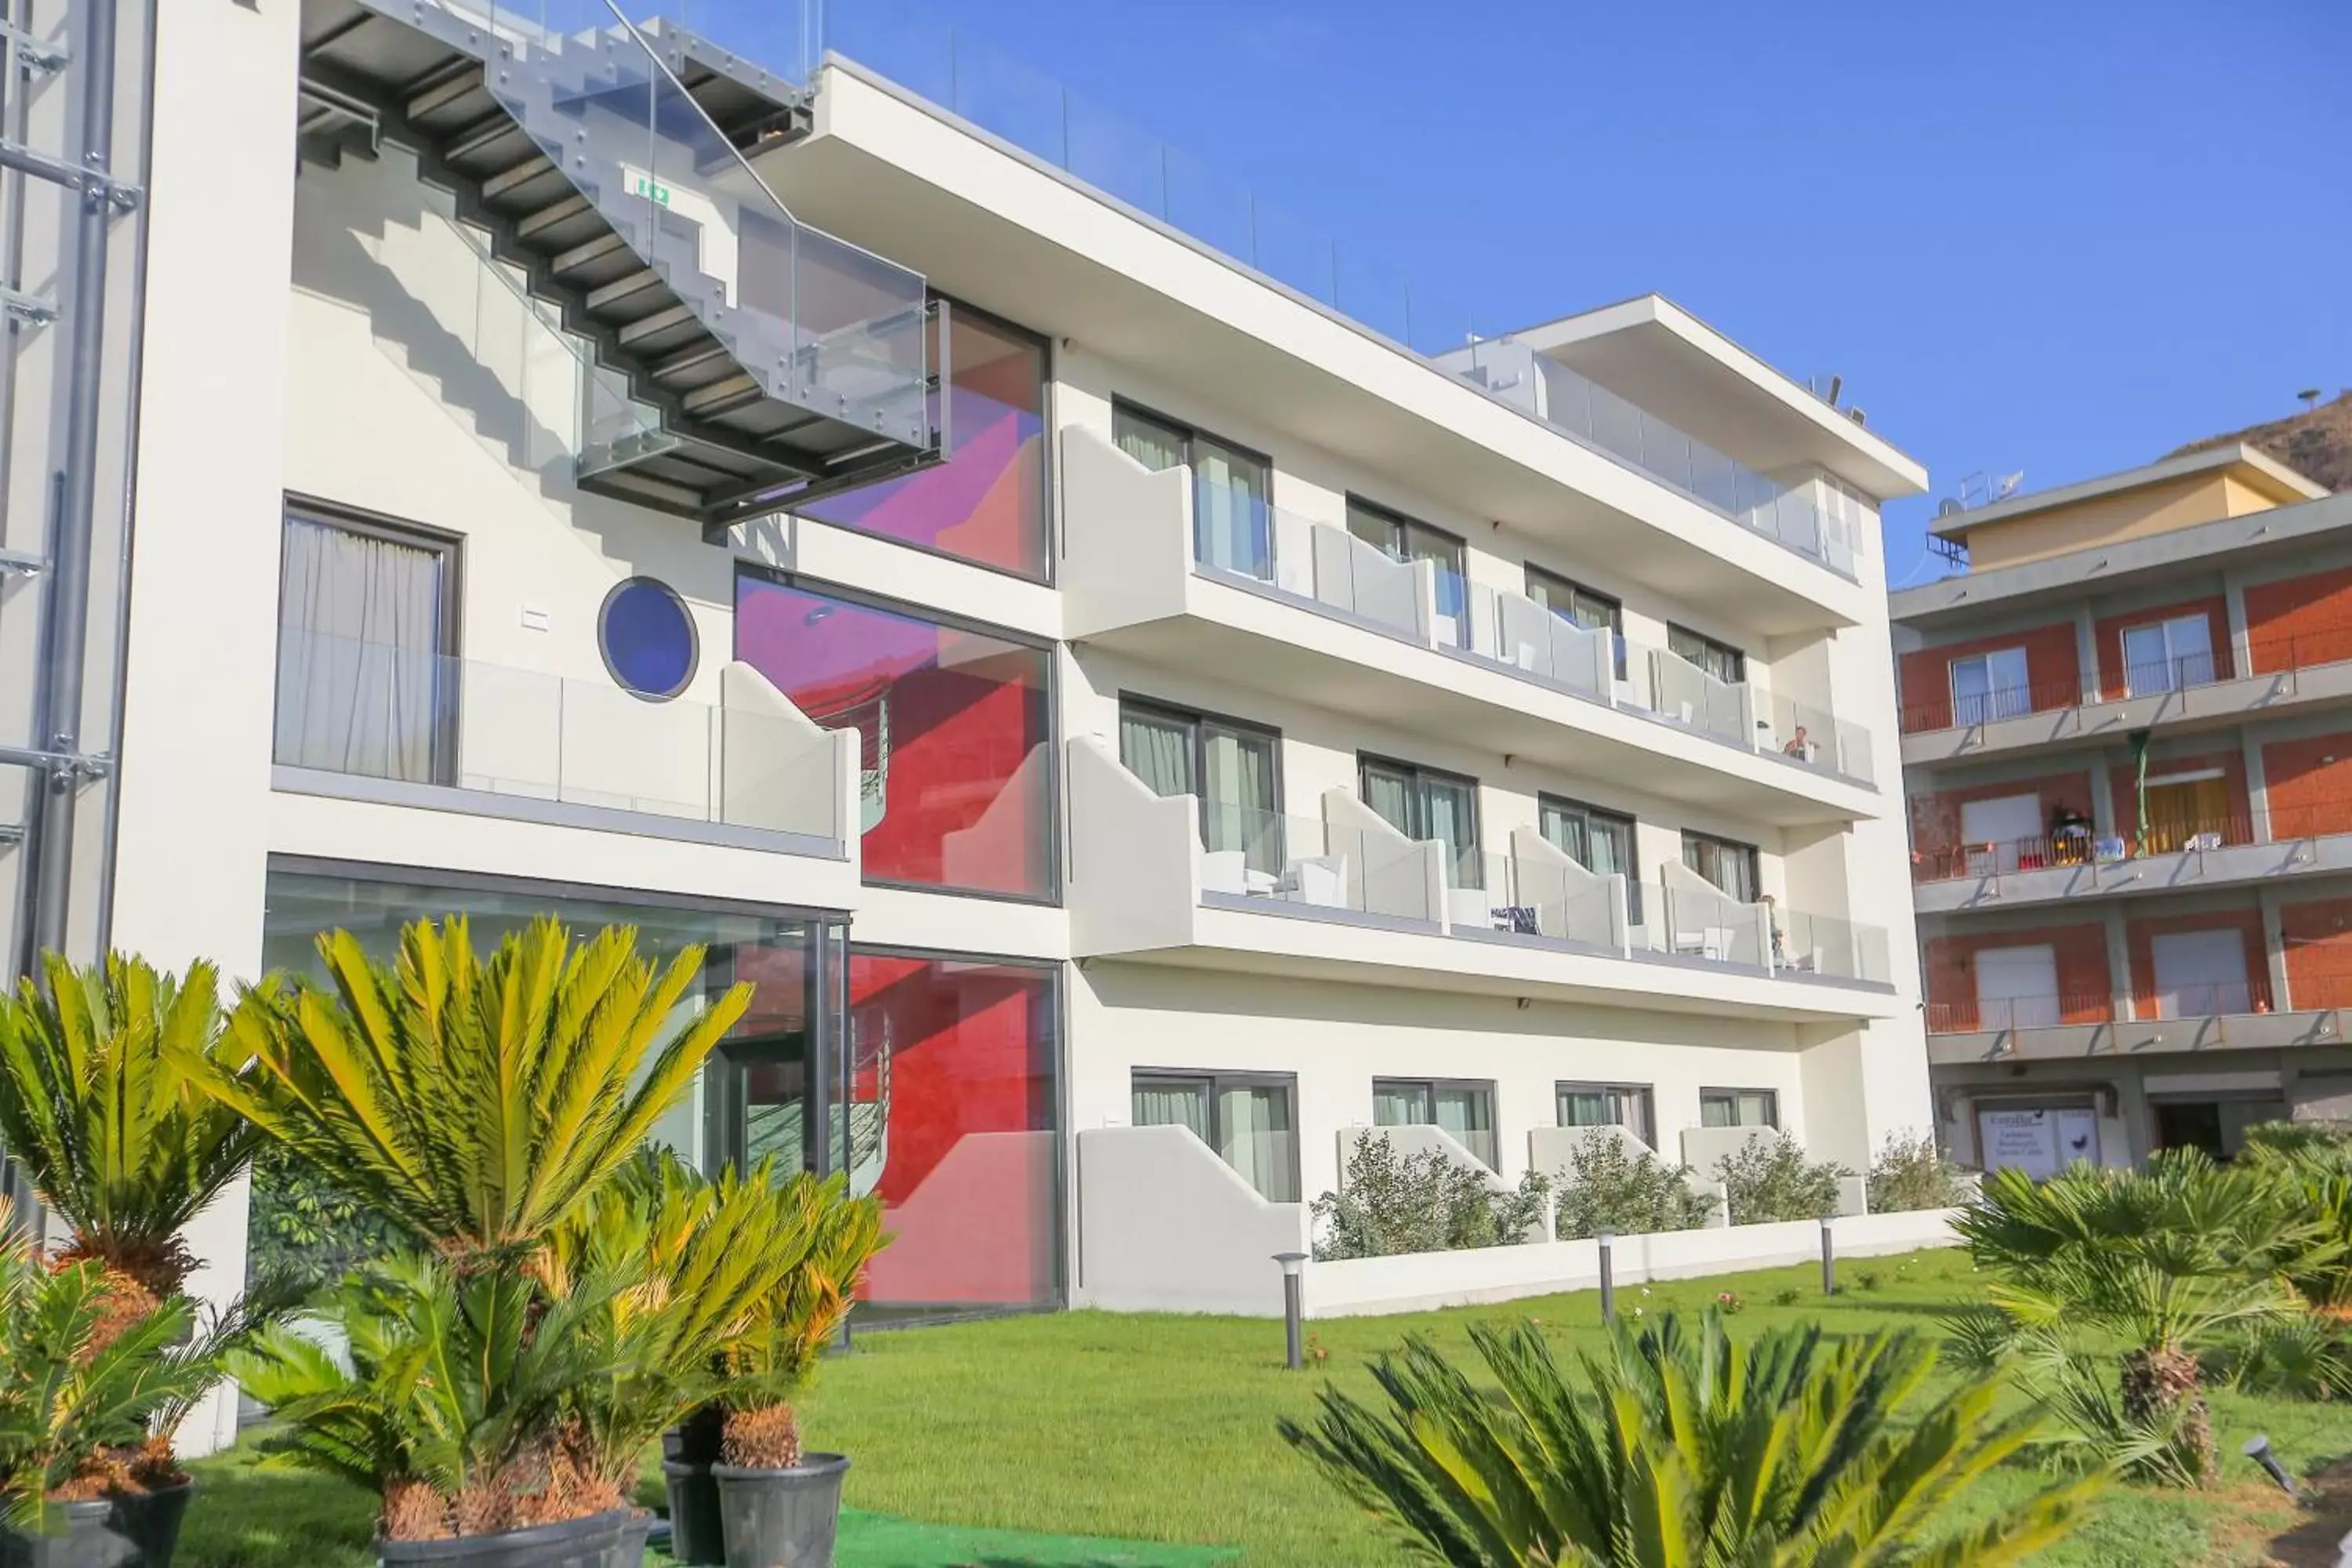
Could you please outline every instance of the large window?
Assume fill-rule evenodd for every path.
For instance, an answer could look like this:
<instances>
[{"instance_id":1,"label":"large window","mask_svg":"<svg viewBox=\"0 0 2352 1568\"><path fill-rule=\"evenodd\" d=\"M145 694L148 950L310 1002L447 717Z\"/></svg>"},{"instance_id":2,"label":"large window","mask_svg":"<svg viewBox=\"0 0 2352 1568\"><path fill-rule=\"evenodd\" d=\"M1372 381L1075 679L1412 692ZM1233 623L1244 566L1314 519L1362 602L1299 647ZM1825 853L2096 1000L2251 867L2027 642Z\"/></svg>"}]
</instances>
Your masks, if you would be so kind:
<instances>
[{"instance_id":1,"label":"large window","mask_svg":"<svg viewBox=\"0 0 2352 1568\"><path fill-rule=\"evenodd\" d=\"M1046 344L1025 332L964 307L950 308L950 404L947 413L953 453L946 463L803 508L808 516L1042 581L1046 575L1051 552L1050 511L1046 497L1047 441L1045 432ZM938 364L935 324L931 363Z\"/></svg>"},{"instance_id":2,"label":"large window","mask_svg":"<svg viewBox=\"0 0 2352 1568\"><path fill-rule=\"evenodd\" d=\"M1132 1078L1132 1120L1136 1126L1179 1125L1188 1127L1268 1201L1298 1202L1300 1189L1293 1112L1295 1080L1287 1076L1229 1074L1152 1069L1137 1071Z\"/></svg>"},{"instance_id":3,"label":"large window","mask_svg":"<svg viewBox=\"0 0 2352 1568\"><path fill-rule=\"evenodd\" d=\"M2124 629L2121 639L2127 694L2176 690L2212 681L2216 677L2210 619L2200 612Z\"/></svg>"},{"instance_id":4,"label":"large window","mask_svg":"<svg viewBox=\"0 0 2352 1568\"><path fill-rule=\"evenodd\" d=\"M1194 557L1201 563L1269 582L1274 580L1270 462L1262 456L1119 402L1113 405L1113 440L1125 453L1154 472L1189 464L1193 475L1195 520Z\"/></svg>"},{"instance_id":5,"label":"large window","mask_svg":"<svg viewBox=\"0 0 2352 1568\"><path fill-rule=\"evenodd\" d=\"M852 1185L871 1181L896 1239L870 1266L864 1294L872 1302L904 1308L1051 1304L1056 1297L1058 1214L1055 983L1052 968L989 960L899 954L853 947L850 956ZM858 1137L861 1119L879 1135Z\"/></svg>"},{"instance_id":6,"label":"large window","mask_svg":"<svg viewBox=\"0 0 2352 1568\"><path fill-rule=\"evenodd\" d=\"M1768 1089L1704 1089L1700 1092L1701 1125L1706 1128L1780 1128L1777 1091Z\"/></svg>"},{"instance_id":7,"label":"large window","mask_svg":"<svg viewBox=\"0 0 2352 1568\"><path fill-rule=\"evenodd\" d=\"M1949 668L1953 708L1952 721L1956 727L1970 727L2030 711L2032 706L2025 650L2021 647L1994 650L1953 660Z\"/></svg>"},{"instance_id":8,"label":"large window","mask_svg":"<svg viewBox=\"0 0 2352 1568\"><path fill-rule=\"evenodd\" d=\"M1738 902L1756 903L1760 894L1758 849L1753 846L1686 830L1682 835L1683 864Z\"/></svg>"},{"instance_id":9,"label":"large window","mask_svg":"<svg viewBox=\"0 0 2352 1568\"><path fill-rule=\"evenodd\" d=\"M1618 600L1529 563L1525 567L1528 596L1562 619L1586 630L1605 629L1611 633L1614 668L1618 679L1625 679L1626 649L1623 635L1622 603Z\"/></svg>"},{"instance_id":10,"label":"large window","mask_svg":"<svg viewBox=\"0 0 2352 1568\"><path fill-rule=\"evenodd\" d=\"M457 699L455 542L425 532L289 510L284 518L273 761L281 765L415 783L451 783L457 763L454 727Z\"/></svg>"},{"instance_id":11,"label":"large window","mask_svg":"<svg viewBox=\"0 0 2352 1568\"><path fill-rule=\"evenodd\" d=\"M737 579L736 651L813 720L832 729L854 728L861 734L860 799L865 877L870 880L1034 898L1052 896L1050 654L1037 646L828 595L747 569Z\"/></svg>"},{"instance_id":12,"label":"large window","mask_svg":"<svg viewBox=\"0 0 2352 1568\"><path fill-rule=\"evenodd\" d=\"M1393 1079L1383 1079L1373 1081L1374 1125L1379 1126L1435 1125L1451 1135L1490 1169L1498 1168L1498 1144L1494 1116L1494 1089L1491 1081Z\"/></svg>"},{"instance_id":13,"label":"large window","mask_svg":"<svg viewBox=\"0 0 2352 1568\"><path fill-rule=\"evenodd\" d=\"M1641 886L1634 856L1634 818L1559 797L1544 795L1538 796L1540 831L1546 839L1595 875L1622 874L1626 879L1629 919L1637 923L1641 921Z\"/></svg>"},{"instance_id":14,"label":"large window","mask_svg":"<svg viewBox=\"0 0 2352 1568\"><path fill-rule=\"evenodd\" d=\"M1435 840L1446 844L1451 855L1450 885L1471 889L1484 887L1477 815L1477 784L1474 779L1365 755L1360 759L1360 778L1364 802L1385 821L1410 838L1419 841Z\"/></svg>"},{"instance_id":15,"label":"large window","mask_svg":"<svg viewBox=\"0 0 2352 1568\"><path fill-rule=\"evenodd\" d=\"M1461 539L1422 522L1350 495L1346 502L1349 531L1399 562L1431 561L1434 569L1437 614L1455 646L1468 647L1465 547Z\"/></svg>"},{"instance_id":16,"label":"large window","mask_svg":"<svg viewBox=\"0 0 2352 1568\"><path fill-rule=\"evenodd\" d=\"M1727 684L1739 684L1745 680L1745 655L1739 648L1682 626L1670 624L1668 627L1668 646L1671 652Z\"/></svg>"},{"instance_id":17,"label":"large window","mask_svg":"<svg viewBox=\"0 0 2352 1568\"><path fill-rule=\"evenodd\" d=\"M1560 1127L1621 1126L1654 1149L1655 1145L1652 1088L1645 1085L1561 1082L1556 1085L1557 1122Z\"/></svg>"},{"instance_id":18,"label":"large window","mask_svg":"<svg viewBox=\"0 0 2352 1568\"><path fill-rule=\"evenodd\" d=\"M1208 853L1240 854L1246 868L1273 876L1284 867L1284 848L1279 793L1279 736L1275 731L1161 705L1123 699L1120 705L1120 751L1123 764L1163 797L1192 794L1199 801L1202 839Z\"/></svg>"}]
</instances>

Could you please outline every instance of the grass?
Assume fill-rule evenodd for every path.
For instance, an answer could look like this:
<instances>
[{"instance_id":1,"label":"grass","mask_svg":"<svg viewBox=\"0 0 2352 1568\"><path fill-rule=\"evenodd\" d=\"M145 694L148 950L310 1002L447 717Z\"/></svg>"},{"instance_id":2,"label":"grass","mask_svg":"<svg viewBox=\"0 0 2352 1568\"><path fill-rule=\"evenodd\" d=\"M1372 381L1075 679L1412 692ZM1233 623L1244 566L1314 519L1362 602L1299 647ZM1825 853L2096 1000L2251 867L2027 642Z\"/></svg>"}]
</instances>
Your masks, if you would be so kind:
<instances>
[{"instance_id":1,"label":"grass","mask_svg":"<svg viewBox=\"0 0 2352 1568\"><path fill-rule=\"evenodd\" d=\"M1075 1543L973 1541L970 1546L890 1545L873 1521L845 1532L841 1568L1000 1568L1121 1563L1110 1541L1228 1544L1253 1568L1381 1568L1412 1559L1279 1441L1276 1417L1309 1415L1325 1382L1371 1397L1365 1363L1413 1331L1467 1355L1466 1326L1479 1321L1534 1319L1566 1349L1601 1347L1596 1299L1590 1291L1486 1308L1310 1324L1317 1365L1303 1375L1284 1369L1281 1325L1247 1320L1076 1312L859 1336L852 1355L831 1362L803 1417L811 1445L853 1455L846 1498L852 1508L935 1525L1108 1539ZM2352 1408L2221 1395L2213 1397L2216 1435L2227 1458L2223 1485L2200 1494L2118 1488L2086 1531L2039 1560L2047 1568L2167 1568L2170 1565L2335 1562L2270 1543L2299 1529L2310 1542L2352 1525L2303 1515L2237 1455L2243 1439L2263 1430L2289 1468L2305 1474L2352 1453ZM179 1562L198 1568L278 1568L366 1563L367 1502L339 1484L259 1469L244 1452L207 1463ZM1824 1300L1812 1268L1774 1270L1620 1291L1620 1310L1695 1312L1727 1287L1746 1303L1732 1327L1740 1334L1780 1324L1819 1321L1833 1333L1907 1325L1935 1333L1940 1315L1979 1295L1966 1256L1947 1250L1878 1260L1846 1271L1847 1290ZM2034 1489L2042 1478L2019 1468L1973 1499L1986 1510Z\"/></svg>"}]
</instances>

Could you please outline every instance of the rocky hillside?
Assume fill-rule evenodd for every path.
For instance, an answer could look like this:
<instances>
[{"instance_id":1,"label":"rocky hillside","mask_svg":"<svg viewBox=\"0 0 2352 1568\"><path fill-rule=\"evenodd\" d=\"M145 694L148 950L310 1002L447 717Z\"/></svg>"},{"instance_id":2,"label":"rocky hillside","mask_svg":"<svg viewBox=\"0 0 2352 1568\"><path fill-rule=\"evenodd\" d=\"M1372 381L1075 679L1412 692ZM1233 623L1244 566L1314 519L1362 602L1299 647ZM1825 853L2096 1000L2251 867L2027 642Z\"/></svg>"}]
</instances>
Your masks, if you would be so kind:
<instances>
[{"instance_id":1,"label":"rocky hillside","mask_svg":"<svg viewBox=\"0 0 2352 1568\"><path fill-rule=\"evenodd\" d=\"M2319 404L2298 415L2191 443L2167 456L2174 456L2234 442L2247 443L2334 491L2352 490L2352 389L2345 389L2331 402Z\"/></svg>"}]
</instances>

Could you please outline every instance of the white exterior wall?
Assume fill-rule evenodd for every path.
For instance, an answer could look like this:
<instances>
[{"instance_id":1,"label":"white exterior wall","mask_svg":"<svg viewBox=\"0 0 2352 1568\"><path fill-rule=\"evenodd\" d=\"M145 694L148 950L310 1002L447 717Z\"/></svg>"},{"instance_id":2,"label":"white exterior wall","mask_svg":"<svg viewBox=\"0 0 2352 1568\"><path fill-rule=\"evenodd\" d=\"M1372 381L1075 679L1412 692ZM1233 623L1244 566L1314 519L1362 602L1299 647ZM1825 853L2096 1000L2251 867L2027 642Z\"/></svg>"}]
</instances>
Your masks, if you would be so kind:
<instances>
[{"instance_id":1,"label":"white exterior wall","mask_svg":"<svg viewBox=\"0 0 2352 1568\"><path fill-rule=\"evenodd\" d=\"M402 151L294 175L295 3L248 5L164 7L115 941L173 964L208 953L236 975L258 966L267 858L272 854L709 898L853 910L859 943L1054 962L1074 953L1070 913L1055 905L863 887L848 864L625 828L564 826L272 789L270 763L281 501L289 496L432 529L457 539L465 658L606 689L593 619L607 590L633 574L660 578L688 602L703 644L687 700L713 703L733 644L733 581L740 559L1052 642L1064 636L1063 597L1048 587L824 525L772 520L739 531L733 550L704 546L691 523L580 492L572 479L578 365L478 257ZM1696 1123L1701 1088L1771 1089L1786 1125L1818 1152L1859 1167L1886 1132L1929 1124L1907 889L1885 868L1903 863L1898 755L1874 519L1857 542L1863 590L1480 398L1466 403L1444 374L1332 335L1307 307L1230 268L1210 281L1275 351L1298 356L1306 393L1351 376L1448 462L1345 456L1310 437L1348 417L1304 401L1253 407L1176 349L1118 358L1057 341L1050 422L1107 437L1116 393L1268 454L1279 508L1340 526L1350 491L1463 537L1472 583L1520 593L1528 562L1622 599L1629 637L1662 648L1672 621L1746 649L1756 685L1869 726L1882 805L1830 826L1776 827L1724 807L1741 789L1661 794L1656 778L1546 767L1322 710L1289 691L1210 679L1163 661L1066 642L1056 656L1055 740L1099 735L1115 755L1121 692L1239 717L1281 730L1284 810L1319 817L1326 790L1355 790L1362 752L1476 777L1484 851L1500 858L1549 792L1636 817L1638 876L1654 884L1690 829L1758 845L1764 889L1788 909L1885 927L1895 997L1805 987L1814 1022L1746 1008L1575 1005L1465 990L1438 939L1382 944L1381 984L1096 959L1069 966L1061 1046L1066 1130L1122 1127L1140 1067L1295 1073L1303 1196L1337 1185L1339 1129L1368 1121L1375 1077L1492 1079L1504 1179L1525 1170L1530 1129L1551 1126L1558 1082L1649 1083L1663 1146ZM1630 512L1648 509L1643 550L1716 548L1745 573L1790 578L1771 636L1738 621L1736 595L1686 605L1611 568ZM1507 464L1518 494L1584 485L1600 500L1540 533L1488 521L1464 487L1501 487ZM1087 229L1108 268L1134 251L1142 225L1103 209ZM215 1285L239 1272L242 1226L207 1229ZM1012 193L1010 163L976 144L957 158ZM1095 1211L1068 1139L1069 1226ZM1201 308L1191 272L1163 282L1176 314ZM1494 450L1470 456L1447 411L1459 408ZM1787 630L1790 604L1811 604L1820 625ZM1658 996L1676 1001L1677 971L1658 967Z\"/></svg>"}]
</instances>

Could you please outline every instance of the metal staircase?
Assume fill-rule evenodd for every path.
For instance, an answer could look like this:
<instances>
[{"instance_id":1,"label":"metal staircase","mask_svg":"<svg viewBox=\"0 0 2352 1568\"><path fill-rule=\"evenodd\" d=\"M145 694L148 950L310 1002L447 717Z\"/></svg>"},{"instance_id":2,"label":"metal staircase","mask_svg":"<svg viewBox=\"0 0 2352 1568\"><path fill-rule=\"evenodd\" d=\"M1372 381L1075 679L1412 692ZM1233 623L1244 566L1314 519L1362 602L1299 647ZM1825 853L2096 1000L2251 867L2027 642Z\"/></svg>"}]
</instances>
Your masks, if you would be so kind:
<instances>
[{"instance_id":1,"label":"metal staircase","mask_svg":"<svg viewBox=\"0 0 2352 1568\"><path fill-rule=\"evenodd\" d=\"M424 179L453 195L459 217L487 234L493 255L517 269L657 423L649 429L640 414L584 415L577 467L582 487L698 520L715 540L730 523L894 476L940 459L946 441L936 413L944 341L919 275L795 220L754 173L740 151L805 133L804 95L676 31L639 31L604 0L573 1L582 26L551 27L539 3L528 17L486 0L307 0L303 13L302 153L328 163L390 141L413 151Z\"/></svg>"}]
</instances>

